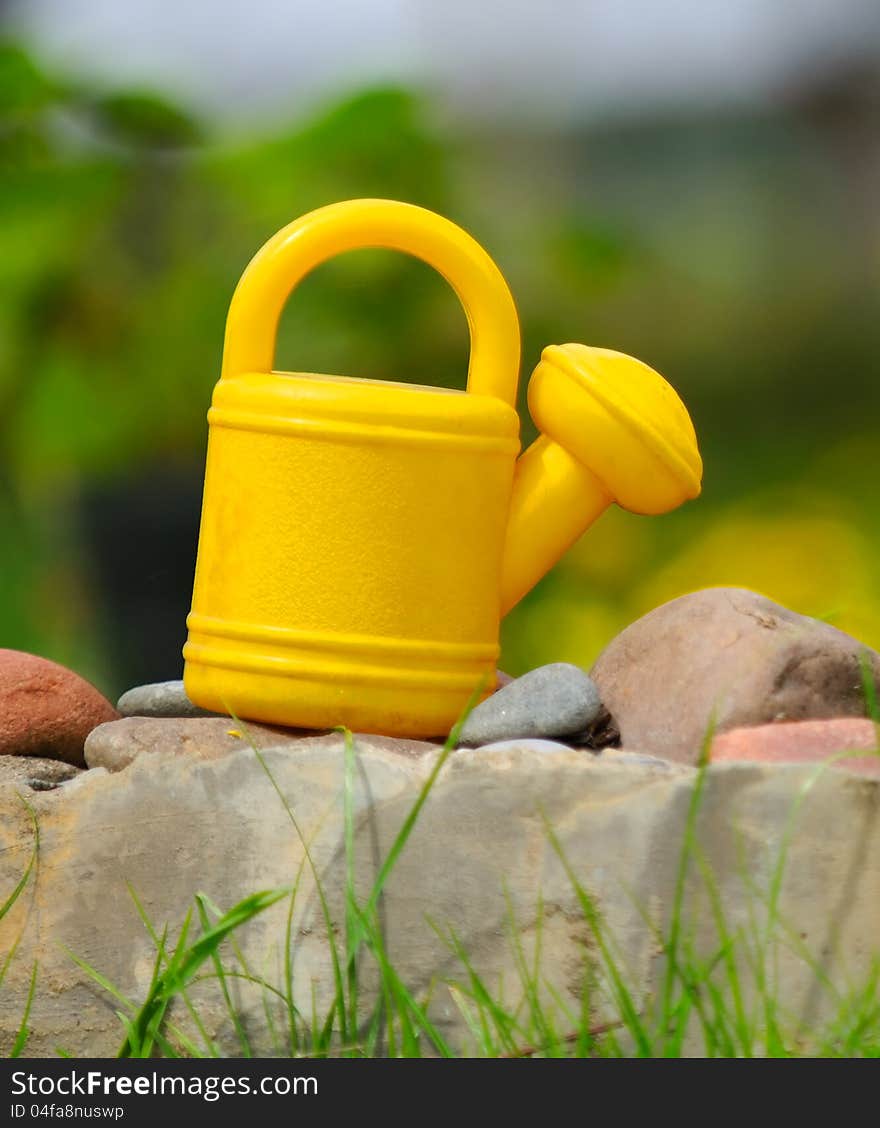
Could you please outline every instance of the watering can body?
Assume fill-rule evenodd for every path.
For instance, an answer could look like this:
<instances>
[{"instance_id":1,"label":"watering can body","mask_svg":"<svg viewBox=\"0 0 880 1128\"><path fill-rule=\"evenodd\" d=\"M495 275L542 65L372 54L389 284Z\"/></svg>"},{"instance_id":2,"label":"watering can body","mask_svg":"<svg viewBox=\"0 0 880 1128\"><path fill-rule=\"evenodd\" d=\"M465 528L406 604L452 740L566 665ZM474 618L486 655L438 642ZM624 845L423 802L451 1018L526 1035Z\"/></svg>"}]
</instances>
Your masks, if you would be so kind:
<instances>
[{"instance_id":1,"label":"watering can body","mask_svg":"<svg viewBox=\"0 0 880 1128\"><path fill-rule=\"evenodd\" d=\"M185 653L184 686L191 701L205 708L267 723L321 729L344 725L352 730L415 737L445 736L471 700L494 689L500 619L613 499L641 512L662 512L699 491L699 461L689 417L675 394L655 372L621 354L571 345L547 348L530 384L530 410L543 433L520 459L516 398L519 362L519 326L513 299L499 270L478 243L451 222L415 206L382 200L358 200L322 208L281 229L246 268L229 308L221 378L213 394L196 575ZM418 256L441 272L461 299L472 335L467 392L308 373L283 373L273 370L277 320L292 289L314 266L344 250L376 245ZM663 414L664 429L645 422L631 404L637 401ZM620 381L637 389L621 395Z\"/></svg>"},{"instance_id":2,"label":"watering can body","mask_svg":"<svg viewBox=\"0 0 880 1128\"><path fill-rule=\"evenodd\" d=\"M211 708L271 722L315 728L344 724L354 730L434 736L447 731L477 687L494 685L499 619L498 584L518 439L518 418L510 407L493 398L448 394L433 389L304 375L276 376L249 374L217 387L210 413L210 434L197 573L187 646L185 678L189 698Z\"/></svg>"}]
</instances>

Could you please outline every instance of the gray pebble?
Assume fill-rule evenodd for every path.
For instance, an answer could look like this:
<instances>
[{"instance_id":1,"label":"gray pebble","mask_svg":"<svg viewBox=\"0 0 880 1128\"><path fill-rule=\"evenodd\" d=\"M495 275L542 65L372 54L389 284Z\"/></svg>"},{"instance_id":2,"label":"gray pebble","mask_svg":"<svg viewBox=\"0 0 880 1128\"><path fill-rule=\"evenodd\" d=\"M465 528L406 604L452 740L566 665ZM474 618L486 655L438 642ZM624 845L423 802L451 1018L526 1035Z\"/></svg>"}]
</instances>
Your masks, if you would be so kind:
<instances>
[{"instance_id":1,"label":"gray pebble","mask_svg":"<svg viewBox=\"0 0 880 1128\"><path fill-rule=\"evenodd\" d=\"M475 752L504 752L523 749L544 754L555 754L561 752L567 753L573 751L569 745L550 740L538 738L518 738L498 741L475 748Z\"/></svg>"},{"instance_id":2,"label":"gray pebble","mask_svg":"<svg viewBox=\"0 0 880 1128\"><path fill-rule=\"evenodd\" d=\"M563 737L582 732L598 717L602 706L597 688L588 675L578 667L567 663L555 663L537 668L499 689L471 712L462 729L459 741L460 745L477 747L500 741L528 737Z\"/></svg>"},{"instance_id":3,"label":"gray pebble","mask_svg":"<svg viewBox=\"0 0 880 1128\"><path fill-rule=\"evenodd\" d=\"M122 695L117 704L117 710L124 717L136 716L173 718L214 717L221 715L200 708L193 704L186 695L182 679L144 685L132 688Z\"/></svg>"}]
</instances>

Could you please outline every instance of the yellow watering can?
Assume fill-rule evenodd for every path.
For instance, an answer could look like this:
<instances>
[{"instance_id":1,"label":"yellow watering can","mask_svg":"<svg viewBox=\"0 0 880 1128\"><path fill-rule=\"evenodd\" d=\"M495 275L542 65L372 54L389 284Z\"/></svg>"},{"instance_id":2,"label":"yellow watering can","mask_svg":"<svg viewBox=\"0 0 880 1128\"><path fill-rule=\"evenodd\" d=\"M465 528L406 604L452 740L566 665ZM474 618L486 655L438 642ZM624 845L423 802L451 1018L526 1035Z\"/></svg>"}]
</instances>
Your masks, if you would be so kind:
<instances>
[{"instance_id":1,"label":"yellow watering can","mask_svg":"<svg viewBox=\"0 0 880 1128\"><path fill-rule=\"evenodd\" d=\"M529 385L529 409L542 434L520 458L516 404L520 343L517 310L503 277L487 253L463 230L433 212L391 200L354 200L319 209L283 228L252 258L234 294L228 314L222 372L208 413L209 439L196 577L185 652L185 691L196 705L265 722L316 729L344 725L354 730L417 737L448 733L477 687L494 688L499 621L613 501L637 513L660 514L699 494L702 466L690 417L674 390L651 368L618 352L575 344L546 347ZM467 315L472 343L466 393L427 386L273 370L277 322L291 290L316 264L357 247L385 247L415 255L437 269L456 291Z\"/></svg>"}]
</instances>

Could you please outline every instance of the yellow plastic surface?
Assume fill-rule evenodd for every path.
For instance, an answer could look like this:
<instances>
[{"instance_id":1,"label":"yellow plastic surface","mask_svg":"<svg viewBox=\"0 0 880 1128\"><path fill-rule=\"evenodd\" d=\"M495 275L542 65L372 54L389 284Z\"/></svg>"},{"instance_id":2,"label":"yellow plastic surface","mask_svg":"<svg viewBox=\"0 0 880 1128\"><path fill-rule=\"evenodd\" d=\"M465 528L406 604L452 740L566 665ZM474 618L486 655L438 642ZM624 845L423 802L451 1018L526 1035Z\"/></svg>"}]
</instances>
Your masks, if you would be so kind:
<instances>
[{"instance_id":1,"label":"yellow plastic surface","mask_svg":"<svg viewBox=\"0 0 880 1128\"><path fill-rule=\"evenodd\" d=\"M673 390L652 370L621 354L573 345L546 348L529 389L530 409L543 434L520 459L516 399L520 342L516 309L504 279L485 251L465 231L429 211L393 201L360 199L323 208L299 219L272 237L246 268L229 307L222 372L212 400L200 539L184 671L186 693L197 705L261 721L318 729L344 724L354 730L405 736L440 736L448 732L475 690L494 688L500 616L526 592L613 499L641 512L660 512L699 492L700 464L690 420ZM465 309L472 338L467 393L421 386L272 370L278 318L292 289L316 265L337 253L362 246L388 247L423 258L450 282Z\"/></svg>"},{"instance_id":2,"label":"yellow plastic surface","mask_svg":"<svg viewBox=\"0 0 880 1128\"><path fill-rule=\"evenodd\" d=\"M677 393L658 373L640 361L616 351L577 344L546 347L527 388L530 413L542 434L518 460L504 560L502 583L502 615L506 614L598 517L612 501L638 514L665 513L700 493L702 466L692 422Z\"/></svg>"},{"instance_id":3,"label":"yellow plastic surface","mask_svg":"<svg viewBox=\"0 0 880 1128\"><path fill-rule=\"evenodd\" d=\"M235 293L228 318L222 377L213 395L198 559L184 675L187 694L198 704L256 720L316 728L345 724L355 730L427 736L446 733L478 686L493 688L498 650L498 586L519 427L515 408L519 358L519 322L510 292L493 261L470 236L449 221L419 208L386 201L356 201L318 210L283 229L252 259ZM333 254L358 246L387 246L424 258L450 281L465 309L472 336L467 392L300 373L272 373L277 321L290 290L312 267Z\"/></svg>"}]
</instances>

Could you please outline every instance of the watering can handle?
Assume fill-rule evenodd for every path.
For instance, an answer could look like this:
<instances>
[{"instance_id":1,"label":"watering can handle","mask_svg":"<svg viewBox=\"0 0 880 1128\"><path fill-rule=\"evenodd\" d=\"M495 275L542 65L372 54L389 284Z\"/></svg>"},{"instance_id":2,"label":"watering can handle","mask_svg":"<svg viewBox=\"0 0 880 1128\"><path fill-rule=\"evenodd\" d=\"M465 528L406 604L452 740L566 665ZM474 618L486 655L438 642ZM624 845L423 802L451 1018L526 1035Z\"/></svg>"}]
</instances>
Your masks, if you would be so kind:
<instances>
[{"instance_id":1,"label":"watering can handle","mask_svg":"<svg viewBox=\"0 0 880 1128\"><path fill-rule=\"evenodd\" d=\"M410 204L380 199L358 199L335 204L310 212L280 230L264 245L247 266L234 293L227 318L222 376L233 377L250 372L268 372L273 369L276 335L281 312L292 290L313 268L337 254L356 248L379 247L401 251L419 258L437 270L455 290L467 316L471 346L467 386L470 393L499 398L515 409L520 350L519 322L513 299L499 268L477 242L459 226L432 212Z\"/></svg>"}]
</instances>

